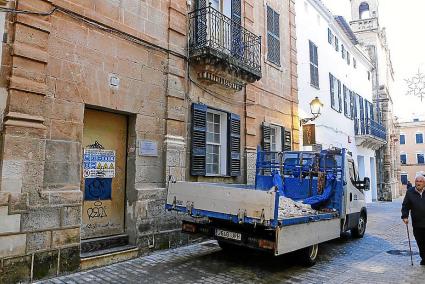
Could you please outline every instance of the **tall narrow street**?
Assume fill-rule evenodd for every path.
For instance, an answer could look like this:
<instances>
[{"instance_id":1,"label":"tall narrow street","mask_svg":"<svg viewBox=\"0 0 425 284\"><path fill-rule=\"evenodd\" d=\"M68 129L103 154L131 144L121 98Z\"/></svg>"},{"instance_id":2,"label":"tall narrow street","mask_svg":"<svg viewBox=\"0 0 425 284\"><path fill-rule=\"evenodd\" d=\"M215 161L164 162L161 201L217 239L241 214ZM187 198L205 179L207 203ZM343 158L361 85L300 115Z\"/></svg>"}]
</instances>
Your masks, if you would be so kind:
<instances>
[{"instance_id":1,"label":"tall narrow street","mask_svg":"<svg viewBox=\"0 0 425 284\"><path fill-rule=\"evenodd\" d=\"M401 199L391 203L375 203L368 206L368 227L364 239L352 239L349 234L345 235L340 239L323 244L319 248L319 259L316 265L310 268L306 268L296 264L292 255L285 255L281 257L273 257L249 251L227 253L221 250L213 240L180 248L155 253L151 255L105 267L48 280L39 283L213 283L365 283L425 283L425 267L419 266L419 260L416 243L412 240L414 259L414 267L410 263L410 257L406 230L400 219L400 213Z\"/></svg>"}]
</instances>

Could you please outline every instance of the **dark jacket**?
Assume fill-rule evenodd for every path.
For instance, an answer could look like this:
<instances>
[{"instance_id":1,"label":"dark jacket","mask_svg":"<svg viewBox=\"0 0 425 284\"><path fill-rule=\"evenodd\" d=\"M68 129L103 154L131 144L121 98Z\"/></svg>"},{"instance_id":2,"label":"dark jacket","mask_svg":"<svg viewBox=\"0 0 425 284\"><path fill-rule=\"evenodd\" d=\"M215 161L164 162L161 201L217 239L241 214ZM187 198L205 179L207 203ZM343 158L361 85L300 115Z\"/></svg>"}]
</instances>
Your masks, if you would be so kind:
<instances>
[{"instance_id":1,"label":"dark jacket","mask_svg":"<svg viewBox=\"0 0 425 284\"><path fill-rule=\"evenodd\" d=\"M416 228L425 228L425 190L422 195L422 196L416 191L414 187L407 191L403 202L401 211L402 215L401 218L403 219L408 218L409 214L409 210L411 212L412 222L412 226Z\"/></svg>"}]
</instances>

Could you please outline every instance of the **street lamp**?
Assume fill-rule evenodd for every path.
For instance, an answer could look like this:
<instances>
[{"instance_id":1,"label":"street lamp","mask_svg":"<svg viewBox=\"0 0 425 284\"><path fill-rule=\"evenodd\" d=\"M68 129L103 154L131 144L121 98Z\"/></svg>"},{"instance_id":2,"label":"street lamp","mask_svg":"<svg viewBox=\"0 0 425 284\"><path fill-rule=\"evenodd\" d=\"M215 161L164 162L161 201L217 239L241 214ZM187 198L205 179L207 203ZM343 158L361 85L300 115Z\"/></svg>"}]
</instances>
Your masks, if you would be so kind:
<instances>
[{"instance_id":1,"label":"street lamp","mask_svg":"<svg viewBox=\"0 0 425 284\"><path fill-rule=\"evenodd\" d=\"M320 116L321 115L321 111L323 107L323 102L322 104L318 97L316 97L310 102L310 106L311 114L314 116L310 118L305 118L300 120L300 125L302 125L314 120Z\"/></svg>"}]
</instances>

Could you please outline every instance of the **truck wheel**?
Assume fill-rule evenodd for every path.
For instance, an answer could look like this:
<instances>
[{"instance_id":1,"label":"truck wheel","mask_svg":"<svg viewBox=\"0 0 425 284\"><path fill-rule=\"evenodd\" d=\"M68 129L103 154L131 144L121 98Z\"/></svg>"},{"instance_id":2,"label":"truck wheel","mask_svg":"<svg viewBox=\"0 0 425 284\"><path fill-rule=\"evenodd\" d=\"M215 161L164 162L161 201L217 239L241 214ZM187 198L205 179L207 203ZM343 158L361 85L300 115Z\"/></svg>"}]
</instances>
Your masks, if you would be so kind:
<instances>
[{"instance_id":1,"label":"truck wheel","mask_svg":"<svg viewBox=\"0 0 425 284\"><path fill-rule=\"evenodd\" d=\"M360 216L358 223L356 228L351 229L351 233L352 237L357 238L361 238L364 236L366 229L366 223L367 223L365 215L362 213Z\"/></svg>"},{"instance_id":2,"label":"truck wheel","mask_svg":"<svg viewBox=\"0 0 425 284\"><path fill-rule=\"evenodd\" d=\"M309 267L313 266L316 262L318 254L318 244L316 244L309 247L300 250L300 260L302 265L308 267Z\"/></svg>"}]
</instances>

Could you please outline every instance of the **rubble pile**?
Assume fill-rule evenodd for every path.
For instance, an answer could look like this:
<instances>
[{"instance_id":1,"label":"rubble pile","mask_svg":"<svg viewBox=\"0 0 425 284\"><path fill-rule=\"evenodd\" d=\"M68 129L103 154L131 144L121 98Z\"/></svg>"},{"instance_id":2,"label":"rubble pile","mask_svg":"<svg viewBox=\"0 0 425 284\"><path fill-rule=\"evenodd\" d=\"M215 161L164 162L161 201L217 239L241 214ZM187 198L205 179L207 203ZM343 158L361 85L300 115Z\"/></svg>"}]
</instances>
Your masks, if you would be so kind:
<instances>
[{"instance_id":1,"label":"rubble pile","mask_svg":"<svg viewBox=\"0 0 425 284\"><path fill-rule=\"evenodd\" d=\"M311 205L305 204L293 200L289 198L284 197L280 197L279 202L279 219L307 216L310 215L314 215L318 213L319 212L311 208Z\"/></svg>"}]
</instances>

